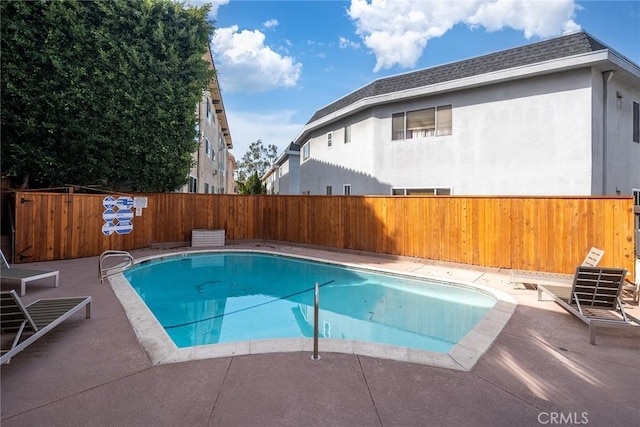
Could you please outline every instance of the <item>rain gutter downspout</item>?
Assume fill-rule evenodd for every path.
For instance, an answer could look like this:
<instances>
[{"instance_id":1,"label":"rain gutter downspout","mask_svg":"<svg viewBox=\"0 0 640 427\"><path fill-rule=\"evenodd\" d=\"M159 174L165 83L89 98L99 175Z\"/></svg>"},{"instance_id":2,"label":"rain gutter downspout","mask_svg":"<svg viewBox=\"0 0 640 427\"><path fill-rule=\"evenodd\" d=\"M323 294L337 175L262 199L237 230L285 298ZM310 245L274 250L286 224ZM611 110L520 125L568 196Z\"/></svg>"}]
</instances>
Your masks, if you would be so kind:
<instances>
[{"instance_id":1,"label":"rain gutter downspout","mask_svg":"<svg viewBox=\"0 0 640 427\"><path fill-rule=\"evenodd\" d=\"M613 70L609 70L602 73L603 81L603 106L602 104L603 111L602 116L603 120L602 133L603 131L602 144L602 195L607 195L607 158L608 136L608 111L607 107L608 91L608 86L610 81L615 73Z\"/></svg>"}]
</instances>

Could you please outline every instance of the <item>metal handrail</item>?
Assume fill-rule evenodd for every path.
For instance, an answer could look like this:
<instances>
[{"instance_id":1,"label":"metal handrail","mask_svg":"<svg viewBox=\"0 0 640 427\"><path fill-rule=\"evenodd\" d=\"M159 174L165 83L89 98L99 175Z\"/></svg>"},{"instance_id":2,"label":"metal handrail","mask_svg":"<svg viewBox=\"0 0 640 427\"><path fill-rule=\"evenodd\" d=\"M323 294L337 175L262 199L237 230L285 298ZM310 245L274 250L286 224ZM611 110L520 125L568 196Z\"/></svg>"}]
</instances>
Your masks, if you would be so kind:
<instances>
[{"instance_id":1,"label":"metal handrail","mask_svg":"<svg viewBox=\"0 0 640 427\"><path fill-rule=\"evenodd\" d=\"M133 265L133 258L130 253L126 251L118 250L107 250L100 255L99 264L99 276L101 283L104 283L104 278L117 273L124 271ZM120 264L110 267L104 268L103 265L104 260L113 257L126 257L124 264Z\"/></svg>"},{"instance_id":2,"label":"metal handrail","mask_svg":"<svg viewBox=\"0 0 640 427\"><path fill-rule=\"evenodd\" d=\"M319 286L318 282L315 283L314 304L314 349L313 353L312 360L317 360L321 359L318 353L318 345L319 323Z\"/></svg>"}]
</instances>

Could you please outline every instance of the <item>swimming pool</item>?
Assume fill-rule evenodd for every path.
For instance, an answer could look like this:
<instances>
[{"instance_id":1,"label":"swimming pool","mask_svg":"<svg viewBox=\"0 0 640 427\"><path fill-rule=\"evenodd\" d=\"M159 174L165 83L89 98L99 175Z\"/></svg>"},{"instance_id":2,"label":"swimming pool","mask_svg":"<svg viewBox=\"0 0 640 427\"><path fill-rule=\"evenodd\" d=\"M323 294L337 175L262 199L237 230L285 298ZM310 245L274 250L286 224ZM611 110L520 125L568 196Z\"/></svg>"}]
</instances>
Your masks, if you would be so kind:
<instances>
[{"instance_id":1,"label":"swimming pool","mask_svg":"<svg viewBox=\"0 0 640 427\"><path fill-rule=\"evenodd\" d=\"M309 258L305 259L260 251L210 251L195 253L166 255L158 258L142 260L124 274L122 283L111 281L133 324L144 317L146 325L133 325L147 351L162 347L173 356L164 361L272 351L301 351L310 347L313 334L313 308L314 284L319 282L320 292L319 332L320 338L320 351L336 351L379 356L403 360L446 359L449 366L452 352L464 350L464 343L478 338L477 326L490 321L498 313L505 313L501 298L479 287L423 279L411 276L376 272ZM128 285L136 294L122 295ZM153 338L142 336L152 329L156 331ZM133 316L127 306L133 303L137 315Z\"/></svg>"}]
</instances>

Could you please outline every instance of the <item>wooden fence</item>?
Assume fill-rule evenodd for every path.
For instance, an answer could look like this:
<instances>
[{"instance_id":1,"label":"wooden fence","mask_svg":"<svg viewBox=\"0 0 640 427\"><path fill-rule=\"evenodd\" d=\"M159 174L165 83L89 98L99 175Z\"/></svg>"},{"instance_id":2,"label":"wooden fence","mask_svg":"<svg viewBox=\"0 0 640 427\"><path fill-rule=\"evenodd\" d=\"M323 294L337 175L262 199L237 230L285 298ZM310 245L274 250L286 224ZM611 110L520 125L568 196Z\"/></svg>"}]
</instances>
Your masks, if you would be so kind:
<instances>
[{"instance_id":1,"label":"wooden fence","mask_svg":"<svg viewBox=\"0 0 640 427\"><path fill-rule=\"evenodd\" d=\"M190 242L192 229L226 229L226 239L235 240L254 239L279 241L425 258L484 266L572 273L592 245L606 250L602 265L624 267L634 272L633 200L629 197L523 197L309 196L252 196L172 193L139 195L148 198L148 207L142 209L142 215L133 217L133 231L127 234L102 234L105 195L61 194L22 192L16 194L16 262L40 261L95 256L108 249L131 250L165 242Z\"/></svg>"}]
</instances>

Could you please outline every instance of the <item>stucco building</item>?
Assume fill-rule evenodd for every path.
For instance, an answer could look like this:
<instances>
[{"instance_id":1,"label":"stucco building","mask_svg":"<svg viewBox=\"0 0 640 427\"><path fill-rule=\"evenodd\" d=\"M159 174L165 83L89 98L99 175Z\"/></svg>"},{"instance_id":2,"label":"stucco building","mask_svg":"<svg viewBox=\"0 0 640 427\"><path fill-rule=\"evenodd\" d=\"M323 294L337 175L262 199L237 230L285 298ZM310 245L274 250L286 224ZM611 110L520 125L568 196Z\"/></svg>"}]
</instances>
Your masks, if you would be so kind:
<instances>
[{"instance_id":1,"label":"stucco building","mask_svg":"<svg viewBox=\"0 0 640 427\"><path fill-rule=\"evenodd\" d=\"M189 174L189 182L179 192L208 193L234 193L233 178L235 161L230 158L231 154L229 151L233 146L217 76L214 76L207 89L203 92L202 97L196 109L198 119L197 132L198 148L193 154L194 165ZM213 58L209 48L204 58L209 64L210 69L215 70Z\"/></svg>"},{"instance_id":2,"label":"stucco building","mask_svg":"<svg viewBox=\"0 0 640 427\"><path fill-rule=\"evenodd\" d=\"M368 194L537 195L601 195L630 194L640 187L640 67L585 32L572 34L457 62L376 80L318 110L300 132L292 145L299 146L299 187L278 188L280 194Z\"/></svg>"},{"instance_id":3,"label":"stucco building","mask_svg":"<svg viewBox=\"0 0 640 427\"><path fill-rule=\"evenodd\" d=\"M288 145L284 151L276 160L272 166L261 179L265 185L267 190L267 194L300 194L299 186L300 182L300 146L292 142Z\"/></svg>"}]
</instances>

